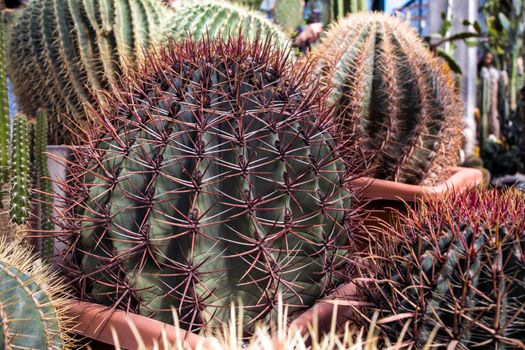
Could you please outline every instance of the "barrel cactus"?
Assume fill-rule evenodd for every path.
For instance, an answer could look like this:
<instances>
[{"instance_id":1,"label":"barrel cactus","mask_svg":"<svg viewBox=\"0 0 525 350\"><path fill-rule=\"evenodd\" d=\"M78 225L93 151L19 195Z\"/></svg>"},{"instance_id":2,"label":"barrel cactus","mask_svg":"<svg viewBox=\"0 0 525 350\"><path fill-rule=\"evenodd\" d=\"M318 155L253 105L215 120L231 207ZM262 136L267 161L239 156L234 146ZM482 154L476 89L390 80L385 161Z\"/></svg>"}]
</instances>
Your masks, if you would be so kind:
<instances>
[{"instance_id":1,"label":"barrel cactus","mask_svg":"<svg viewBox=\"0 0 525 350\"><path fill-rule=\"evenodd\" d=\"M71 349L73 344L68 332L71 331L71 322L66 314L68 302L64 292L64 286L54 272L33 257L31 252L21 247L19 242L14 241L8 244L4 240L0 240L0 318L3 325L0 329L0 343L2 349L47 349L56 350Z\"/></svg>"},{"instance_id":2,"label":"barrel cactus","mask_svg":"<svg viewBox=\"0 0 525 350\"><path fill-rule=\"evenodd\" d=\"M116 1L74 0L30 0L21 12L11 28L7 43L9 62L9 71L21 110L29 115L36 115L37 108L46 108L50 118L50 144L70 143L73 139L69 129L77 130L78 123L85 124L83 102L93 102L97 90L110 88L112 83L116 83L124 63L133 62L142 55L142 51L160 39L163 33L163 29L172 12L158 0L120 0Z\"/></svg>"},{"instance_id":3,"label":"barrel cactus","mask_svg":"<svg viewBox=\"0 0 525 350\"><path fill-rule=\"evenodd\" d=\"M416 32L409 24L383 14L375 13L350 15L332 26L313 55L319 59L312 72L322 78L324 87L330 92L329 101L335 108L343 142L349 147L346 156L362 155L362 165L372 177L412 184L430 185L441 181L447 174L446 169L458 163L463 125L463 109L452 80L444 64L427 50Z\"/></svg>"},{"instance_id":4,"label":"barrel cactus","mask_svg":"<svg viewBox=\"0 0 525 350\"><path fill-rule=\"evenodd\" d=\"M203 1L191 2L186 6L176 12L170 26L171 30L170 33L177 40L181 40L191 35L192 38L198 39L202 36L216 37L220 34L222 38L226 38L232 35L238 35L240 31L245 38L255 39L260 36L263 37L272 37L275 43L281 46L285 46L288 42L286 36L279 27L273 24L261 14L246 9L224 1L204 0Z\"/></svg>"},{"instance_id":5,"label":"barrel cactus","mask_svg":"<svg viewBox=\"0 0 525 350\"><path fill-rule=\"evenodd\" d=\"M446 196L422 205L407 215L401 228L390 228L390 233L378 244L371 245L368 255L357 266L365 280L358 282L358 289L371 306L363 315L371 316L377 310L381 312L379 321L383 334L392 339L397 339L405 325L409 324L406 340L416 349L422 348L432 333L437 331L435 340L442 348L467 349L525 349L525 220L525 198L522 192L512 191L501 194L492 190L484 190Z\"/></svg>"},{"instance_id":6,"label":"barrel cactus","mask_svg":"<svg viewBox=\"0 0 525 350\"><path fill-rule=\"evenodd\" d=\"M178 311L182 327L193 330L218 326L229 320L231 302L242 302L247 330L258 320L269 320L276 315L275 307L280 293L292 312L309 306L329 288L333 287L344 259L348 239L344 228L347 208L352 197L341 187L344 165L332 140L332 122L319 95L312 91L305 72L298 72L287 62L288 51L274 50L270 40L250 42L237 37L224 40L203 39L175 44L171 41L155 55L148 56L141 68L125 79L122 85L130 88L108 96L104 101L104 110L97 119L105 132L91 132L91 142L75 150L70 167L71 179L65 188L69 197L63 225L64 235L72 241L79 270L81 295L100 303L122 308L166 322L172 322L172 306Z\"/></svg>"}]
</instances>

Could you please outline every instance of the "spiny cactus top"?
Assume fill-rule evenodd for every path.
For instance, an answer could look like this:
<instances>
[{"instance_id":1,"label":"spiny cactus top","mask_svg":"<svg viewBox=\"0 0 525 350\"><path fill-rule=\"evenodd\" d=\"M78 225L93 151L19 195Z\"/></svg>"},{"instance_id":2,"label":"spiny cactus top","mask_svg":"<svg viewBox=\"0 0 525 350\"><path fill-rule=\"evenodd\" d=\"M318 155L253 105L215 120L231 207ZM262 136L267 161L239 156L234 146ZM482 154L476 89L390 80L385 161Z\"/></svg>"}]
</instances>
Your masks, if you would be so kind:
<instances>
[{"instance_id":1,"label":"spiny cactus top","mask_svg":"<svg viewBox=\"0 0 525 350\"><path fill-rule=\"evenodd\" d=\"M463 127L463 110L448 71L439 59L433 57L413 28L408 24L385 14L369 13L350 15L332 26L313 55L319 59L314 72L323 77L325 86L330 90L330 101L335 106L344 138L351 147L347 154L364 153L364 164L373 177L413 184L436 184L446 175L445 168L457 165Z\"/></svg>"},{"instance_id":2,"label":"spiny cactus top","mask_svg":"<svg viewBox=\"0 0 525 350\"><path fill-rule=\"evenodd\" d=\"M21 247L20 242L7 243L1 238L0 243L0 321L2 325L0 329L0 349L38 349L63 350L72 348L72 342L68 333L72 323L65 314L68 303L64 296L64 287L54 272L33 257L31 252Z\"/></svg>"},{"instance_id":3,"label":"spiny cactus top","mask_svg":"<svg viewBox=\"0 0 525 350\"><path fill-rule=\"evenodd\" d=\"M343 262L348 240L343 225L350 196L341 188L343 167L332 141L331 119L323 107L321 98L311 88L304 72L296 72L287 60L287 51L275 51L270 42L249 44L241 38L231 38L225 41L204 39L173 44L146 59L141 69L123 80L126 89L107 96L102 113L96 116L103 132L94 132L92 142L75 151L75 159L70 165L71 180L65 188L72 197L64 226L76 252L82 296L171 323L172 307L177 309L183 328L213 327L229 320L230 303L240 301L244 307L245 325L250 328L256 320L269 320L275 313L279 293L293 311L309 306L332 285Z\"/></svg>"},{"instance_id":4,"label":"spiny cactus top","mask_svg":"<svg viewBox=\"0 0 525 350\"><path fill-rule=\"evenodd\" d=\"M458 195L454 194L431 202L409 213L400 229L392 228L381 243L372 245L362 264L357 264L366 280L359 284L359 290L371 304L369 317L378 308L384 321L379 322L386 335L392 339L397 339L404 325L410 322L406 339L420 349L436 328L437 332L435 340L445 348L453 344L455 349L525 349L525 197L522 192L510 191L503 194L489 190L478 193L474 191Z\"/></svg>"},{"instance_id":5,"label":"spiny cactus top","mask_svg":"<svg viewBox=\"0 0 525 350\"><path fill-rule=\"evenodd\" d=\"M134 62L141 56L143 48L147 48L161 38L164 26L172 12L158 0L30 0L10 29L11 34L7 43L9 58L9 70L21 110L30 115L36 115L37 108L45 108L49 113L50 121L50 144L71 143L71 136L67 128L77 128L68 118L72 118L85 125L83 102L94 102L93 94L98 90L110 88L110 84L115 83L125 63Z\"/></svg>"},{"instance_id":6,"label":"spiny cactus top","mask_svg":"<svg viewBox=\"0 0 525 350\"><path fill-rule=\"evenodd\" d=\"M189 1L186 6L176 12L170 26L172 36L177 40L185 38L191 35L192 38L198 39L202 36L216 37L220 34L225 39L231 35L238 35L241 30L243 37L253 39L260 37L272 37L275 43L283 47L287 45L288 41L286 36L279 27L273 24L261 14L235 5L226 1L204 0L195 2Z\"/></svg>"}]
</instances>

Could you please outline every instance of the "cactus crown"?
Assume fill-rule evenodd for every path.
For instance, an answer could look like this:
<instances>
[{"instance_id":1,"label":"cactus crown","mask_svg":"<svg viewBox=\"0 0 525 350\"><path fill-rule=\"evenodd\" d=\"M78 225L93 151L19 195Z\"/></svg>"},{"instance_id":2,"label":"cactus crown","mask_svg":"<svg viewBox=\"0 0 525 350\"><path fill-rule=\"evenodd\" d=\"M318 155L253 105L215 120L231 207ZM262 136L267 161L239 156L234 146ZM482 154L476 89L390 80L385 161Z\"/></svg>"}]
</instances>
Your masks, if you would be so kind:
<instances>
[{"instance_id":1,"label":"cactus crown","mask_svg":"<svg viewBox=\"0 0 525 350\"><path fill-rule=\"evenodd\" d=\"M515 349L524 347L525 331L525 228L525 196L517 191L510 191L503 194L489 190L480 192L471 191L463 194L453 194L421 205L417 211L411 211L404 219L401 229L390 227L390 233L378 244L371 245L370 251L357 267L366 280L357 283L361 292L372 305L368 311L379 309L384 319L379 321L385 334L391 339L397 339L405 324L409 321L408 340L417 348L421 348L432 332L437 328L436 342L444 347L454 343L456 349Z\"/></svg>"},{"instance_id":2,"label":"cactus crown","mask_svg":"<svg viewBox=\"0 0 525 350\"><path fill-rule=\"evenodd\" d=\"M157 54L149 56L140 70L125 78L127 89L108 96L103 111L96 116L102 127L83 148L74 150L76 156L70 167L72 177L65 187L72 196L68 221L62 223L77 253L82 294L102 303L113 305L169 322L172 317L171 306L177 309L182 327L190 329L218 326L229 319L230 303L239 299L244 307L245 324L251 328L256 320L270 320L274 315L279 292L293 311L309 306L335 282L346 250L347 238L343 229L346 203L351 199L341 186L344 165L338 156L330 134L332 124L319 96L309 89L305 72L294 72L287 59L288 53L274 49L269 41L250 44L240 38L188 41L175 45L171 42Z\"/></svg>"},{"instance_id":3,"label":"cactus crown","mask_svg":"<svg viewBox=\"0 0 525 350\"><path fill-rule=\"evenodd\" d=\"M157 0L118 0L114 1L76 0L30 0L10 29L9 41L7 45L10 63L9 71L21 109L29 115L36 115L37 108L45 108L53 119L49 123L50 140L52 144L70 143L73 139L68 128L78 129L76 123L85 124L83 102L94 102L93 94L102 89L109 89L117 80L125 63L133 62L142 55L143 47L147 48L161 38L165 24L172 12L164 8L163 4Z\"/></svg>"},{"instance_id":4,"label":"cactus crown","mask_svg":"<svg viewBox=\"0 0 525 350\"><path fill-rule=\"evenodd\" d=\"M215 37L220 36L225 39L232 35L237 35L241 30L243 37L252 39L252 40L260 36L263 38L271 36L275 43L281 46L287 45L288 41L285 35L278 26L273 24L261 14L244 8L225 1L205 0L196 2L190 2L176 13L170 24L170 33L177 40L183 39L191 35L193 38L198 39L205 35L211 37Z\"/></svg>"},{"instance_id":5,"label":"cactus crown","mask_svg":"<svg viewBox=\"0 0 525 350\"><path fill-rule=\"evenodd\" d=\"M457 165L463 127L461 104L445 66L427 50L415 31L410 25L392 17L376 13L351 15L332 25L314 54L319 60L314 72L323 78L325 87L330 90L330 101L335 106L343 137L352 147L346 154L364 153L365 166L373 177L413 184L433 184L442 180L448 167Z\"/></svg>"},{"instance_id":6,"label":"cactus crown","mask_svg":"<svg viewBox=\"0 0 525 350\"><path fill-rule=\"evenodd\" d=\"M35 258L30 252L20 246L20 242L14 241L8 244L4 240L0 240L0 320L2 324L0 328L0 342L2 349L46 349L59 350L72 348L73 343L68 334L71 326L70 321L66 315L68 302L64 293L64 287L54 272Z\"/></svg>"}]
</instances>

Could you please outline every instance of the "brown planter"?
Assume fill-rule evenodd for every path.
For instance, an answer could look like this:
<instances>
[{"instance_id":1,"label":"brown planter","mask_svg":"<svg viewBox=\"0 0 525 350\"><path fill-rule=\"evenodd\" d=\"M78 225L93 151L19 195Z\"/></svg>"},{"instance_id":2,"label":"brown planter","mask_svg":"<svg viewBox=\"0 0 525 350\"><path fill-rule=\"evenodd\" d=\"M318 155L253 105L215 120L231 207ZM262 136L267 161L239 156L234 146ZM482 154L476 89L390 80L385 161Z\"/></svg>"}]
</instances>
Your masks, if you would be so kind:
<instances>
[{"instance_id":1,"label":"brown planter","mask_svg":"<svg viewBox=\"0 0 525 350\"><path fill-rule=\"evenodd\" d=\"M78 323L75 329L79 335L108 344L115 345L113 329L117 335L121 347L131 350L138 349L139 345L129 323L135 326L145 345L150 348L154 343L162 344L163 333L172 345L178 338L188 349L216 349L213 339L200 336L180 329L168 324L142 316L119 310L113 310L108 307L96 304L78 301L71 305L69 313ZM348 313L352 312L353 308L358 302L352 303L346 300L355 294L355 285L349 284L340 287L331 295L325 299L319 301L316 305L300 315L292 322L292 326L297 327L305 336L309 331L309 326L315 324L318 333L329 332L335 310L337 312L336 325L341 326L346 322ZM345 302L341 301L344 296Z\"/></svg>"},{"instance_id":2,"label":"brown planter","mask_svg":"<svg viewBox=\"0 0 525 350\"><path fill-rule=\"evenodd\" d=\"M413 207L417 201L426 201L449 192L455 191L460 193L472 188L479 186L483 181L483 176L481 171L477 169L469 168L454 167L449 170L450 175L447 181L434 187L426 186L410 185L402 183L364 177L351 181L353 187L362 189L361 196L367 203L364 208L370 214L364 223L365 227L369 232L376 234L381 231L381 227L386 223L394 225L398 223L399 214L407 213L409 208ZM360 248L365 248L368 243L367 239L359 243Z\"/></svg>"}]
</instances>

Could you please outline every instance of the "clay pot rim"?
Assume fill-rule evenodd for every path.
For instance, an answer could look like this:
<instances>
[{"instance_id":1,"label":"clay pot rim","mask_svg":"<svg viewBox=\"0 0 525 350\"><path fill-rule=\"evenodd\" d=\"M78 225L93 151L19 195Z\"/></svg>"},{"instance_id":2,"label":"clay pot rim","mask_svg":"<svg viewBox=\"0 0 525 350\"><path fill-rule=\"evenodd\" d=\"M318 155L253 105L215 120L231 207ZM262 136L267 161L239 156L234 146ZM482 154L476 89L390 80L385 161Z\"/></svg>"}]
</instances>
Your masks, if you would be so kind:
<instances>
[{"instance_id":1,"label":"clay pot rim","mask_svg":"<svg viewBox=\"0 0 525 350\"><path fill-rule=\"evenodd\" d=\"M156 343L161 345L164 334L171 344L179 339L188 349L216 349L216 341L212 338L204 337L181 329L169 324L143 316L93 303L76 300L71 302L68 310L69 316L73 318L76 324L75 332L82 336L108 344L115 345L114 332L118 335L118 340L121 347L132 350L138 348L139 344L136 339L130 324L135 326L147 347ZM333 312L337 312L337 323L338 327L347 321L346 315L353 310L353 305L359 302L353 303L347 300L357 300L357 290L355 284L350 283L342 285L326 298L322 299L291 322L291 326L296 328L304 335L309 334L311 325L316 324L325 327L331 323ZM341 303L336 300L346 300Z\"/></svg>"},{"instance_id":2,"label":"clay pot rim","mask_svg":"<svg viewBox=\"0 0 525 350\"><path fill-rule=\"evenodd\" d=\"M429 199L448 192L455 191L460 193L472 188L479 186L483 180L483 174L479 169L458 167L453 167L448 170L450 177L444 182L435 186L425 186L413 185L397 182L367 177L361 177L350 181L351 186L362 189L360 194L363 200L382 200L403 201L412 202L421 199Z\"/></svg>"}]
</instances>

